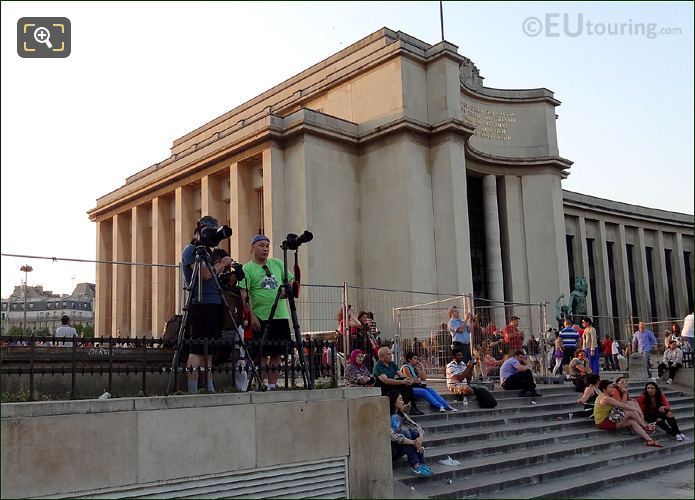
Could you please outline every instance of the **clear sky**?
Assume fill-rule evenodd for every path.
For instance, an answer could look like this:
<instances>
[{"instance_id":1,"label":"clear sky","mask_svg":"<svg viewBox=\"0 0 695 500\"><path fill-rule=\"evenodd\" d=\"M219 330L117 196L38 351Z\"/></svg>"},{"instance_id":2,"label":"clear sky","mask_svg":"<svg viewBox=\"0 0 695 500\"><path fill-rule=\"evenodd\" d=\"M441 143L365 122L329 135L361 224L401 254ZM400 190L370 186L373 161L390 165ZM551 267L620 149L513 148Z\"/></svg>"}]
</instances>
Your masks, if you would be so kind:
<instances>
[{"instance_id":1,"label":"clear sky","mask_svg":"<svg viewBox=\"0 0 695 500\"><path fill-rule=\"evenodd\" d=\"M67 2L3 2L1 51L1 252L94 259L96 230L86 214L99 197L121 186L127 176L168 157L172 141L384 26L410 34L430 44L440 41L439 2L188 3L184 2L73 3ZM550 88L561 102L557 124L560 155L575 162L563 187L574 191L650 207L693 214L693 3L544 3L444 2L446 39L477 64L487 86L502 88ZM66 59L22 59L17 55L16 28L19 17L68 16L72 25L72 54ZM26 262L34 266L28 284L41 284L56 292L69 293L76 282L94 281L94 264L71 264L2 257L0 290L5 298L24 276L18 269ZM616 23L624 25L622 35L602 33L614 31Z\"/></svg>"}]
</instances>

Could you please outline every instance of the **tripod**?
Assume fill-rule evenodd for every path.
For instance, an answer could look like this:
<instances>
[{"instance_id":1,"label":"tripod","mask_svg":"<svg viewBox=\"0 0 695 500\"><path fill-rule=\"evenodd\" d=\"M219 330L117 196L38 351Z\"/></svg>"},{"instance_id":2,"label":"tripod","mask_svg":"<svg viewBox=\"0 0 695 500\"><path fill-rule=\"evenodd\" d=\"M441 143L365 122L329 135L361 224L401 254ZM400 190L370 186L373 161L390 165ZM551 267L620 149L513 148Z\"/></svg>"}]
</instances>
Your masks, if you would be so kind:
<instances>
[{"instance_id":1,"label":"tripod","mask_svg":"<svg viewBox=\"0 0 695 500\"><path fill-rule=\"evenodd\" d=\"M291 286L288 282L287 257L288 246L286 239L281 245L283 252L283 259L284 265L283 270L282 283L278 290L270 311L263 333L259 348L259 362L262 357L263 346L270 331L272 321L276 313L279 301L284 290L289 306L295 338L295 342L298 350L300 365L304 386L309 389L313 389L313 383L308 370L304 353L294 294ZM287 367L288 360L285 361ZM297 251L295 248L295 256Z\"/></svg>"},{"instance_id":2,"label":"tripod","mask_svg":"<svg viewBox=\"0 0 695 500\"><path fill-rule=\"evenodd\" d=\"M197 245L195 249L195 261L189 286L185 288L190 292L197 288L198 303L202 302L202 282L203 284L201 269L204 264L211 275L217 291L221 297L225 313L230 315L234 328L237 333L238 340L245 353L250 353L244 341L243 336L238 334L238 326L225 295L218 280L217 276L211 263L211 257L206 247L202 245ZM188 325L190 308L195 293L190 293L183 309L183 314L180 326L178 331L167 388L166 395L170 394L172 389L177 386L178 365L179 365L181 349L183 345L185 330ZM258 372L249 355L248 360L252 374L260 386L261 382Z\"/></svg>"}]
</instances>

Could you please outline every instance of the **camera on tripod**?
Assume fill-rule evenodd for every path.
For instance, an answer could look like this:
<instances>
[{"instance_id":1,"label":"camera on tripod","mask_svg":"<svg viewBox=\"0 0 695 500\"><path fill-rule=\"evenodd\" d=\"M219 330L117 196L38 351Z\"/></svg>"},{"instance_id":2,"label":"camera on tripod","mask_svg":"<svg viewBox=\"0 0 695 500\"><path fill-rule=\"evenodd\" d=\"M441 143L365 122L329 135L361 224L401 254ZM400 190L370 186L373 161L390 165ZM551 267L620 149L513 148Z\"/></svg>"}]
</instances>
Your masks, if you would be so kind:
<instances>
[{"instance_id":1,"label":"camera on tripod","mask_svg":"<svg viewBox=\"0 0 695 500\"><path fill-rule=\"evenodd\" d=\"M197 233L196 246L217 247L223 239L230 238L233 232L229 226L224 225L220 226L217 220L213 217L209 216L205 216L200 219L197 224Z\"/></svg>"},{"instance_id":2,"label":"camera on tripod","mask_svg":"<svg viewBox=\"0 0 695 500\"><path fill-rule=\"evenodd\" d=\"M310 242L313 238L313 234L306 229L301 235L299 235L292 233L287 234L286 238L281 244L281 249L286 250L297 250L302 244Z\"/></svg>"}]
</instances>

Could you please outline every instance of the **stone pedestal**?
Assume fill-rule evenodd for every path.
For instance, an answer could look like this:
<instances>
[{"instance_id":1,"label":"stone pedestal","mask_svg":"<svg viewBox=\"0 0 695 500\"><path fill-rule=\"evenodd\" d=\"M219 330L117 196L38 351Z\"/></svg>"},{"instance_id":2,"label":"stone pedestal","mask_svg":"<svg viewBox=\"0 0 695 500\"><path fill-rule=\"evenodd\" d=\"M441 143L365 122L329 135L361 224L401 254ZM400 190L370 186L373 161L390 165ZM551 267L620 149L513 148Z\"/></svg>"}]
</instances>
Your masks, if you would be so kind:
<instances>
[{"instance_id":1,"label":"stone pedestal","mask_svg":"<svg viewBox=\"0 0 695 500\"><path fill-rule=\"evenodd\" d=\"M647 370L645 356L641 353L632 353L629 358L629 380L647 380Z\"/></svg>"}]
</instances>

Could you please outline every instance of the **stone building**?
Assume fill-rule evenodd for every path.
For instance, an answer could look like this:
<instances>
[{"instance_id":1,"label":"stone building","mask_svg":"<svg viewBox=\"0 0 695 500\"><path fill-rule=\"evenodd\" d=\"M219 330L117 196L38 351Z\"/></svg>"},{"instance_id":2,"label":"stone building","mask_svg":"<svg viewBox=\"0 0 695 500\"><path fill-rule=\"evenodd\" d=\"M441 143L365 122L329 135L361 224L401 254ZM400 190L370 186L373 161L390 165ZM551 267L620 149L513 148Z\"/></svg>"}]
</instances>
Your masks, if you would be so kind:
<instances>
[{"instance_id":1,"label":"stone building","mask_svg":"<svg viewBox=\"0 0 695 500\"><path fill-rule=\"evenodd\" d=\"M47 328L50 334L55 333L55 328L61 325L61 317L65 315L69 316L73 325L94 326L94 314L95 284L89 283L78 283L71 294L55 294L51 291L44 290L42 285L26 287L26 323L28 331L36 331ZM6 299L2 298L2 322L3 332L14 326L23 327L24 321L25 287L21 286L16 286L12 294Z\"/></svg>"},{"instance_id":2,"label":"stone building","mask_svg":"<svg viewBox=\"0 0 695 500\"><path fill-rule=\"evenodd\" d=\"M300 255L304 281L431 292L441 294L467 292L490 299L529 303L554 302L560 294L569 295L571 278L582 274L591 279L591 313L624 316L656 312L658 317L682 316L692 307L693 216L642 208L561 190L572 163L559 154L555 123L560 103L548 89L506 90L485 87L477 67L450 43L429 44L385 27L173 142L170 157L127 178L124 185L98 199L88 216L97 224L97 259L176 265L200 215L211 214L233 227L235 235L224 243L236 259L246 260L251 236L260 231L270 236L276 257L285 234L309 228L316 238ZM158 332L179 305L179 276L174 268L104 265L97 268L96 334Z\"/></svg>"}]
</instances>

